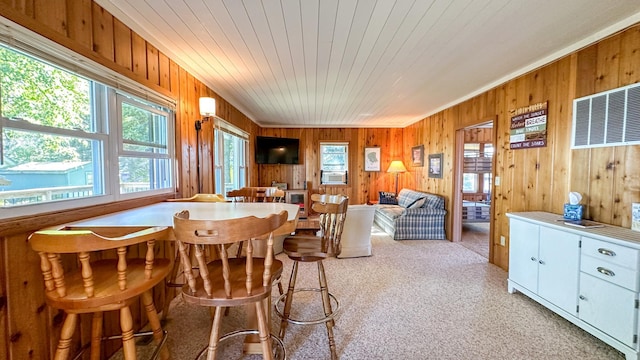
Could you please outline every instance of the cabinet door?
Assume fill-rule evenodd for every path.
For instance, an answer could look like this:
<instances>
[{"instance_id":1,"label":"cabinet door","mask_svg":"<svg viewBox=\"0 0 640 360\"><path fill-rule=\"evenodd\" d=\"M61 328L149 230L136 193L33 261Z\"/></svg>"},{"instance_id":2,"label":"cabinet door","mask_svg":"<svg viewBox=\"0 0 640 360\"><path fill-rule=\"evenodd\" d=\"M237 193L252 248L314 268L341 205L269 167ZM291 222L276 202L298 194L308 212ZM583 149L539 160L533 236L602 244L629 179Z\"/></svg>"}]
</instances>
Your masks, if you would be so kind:
<instances>
[{"instance_id":1,"label":"cabinet door","mask_svg":"<svg viewBox=\"0 0 640 360\"><path fill-rule=\"evenodd\" d=\"M510 219L510 223L509 279L533 292L537 293L538 273L538 250L539 226L534 224L516 219Z\"/></svg>"},{"instance_id":2,"label":"cabinet door","mask_svg":"<svg viewBox=\"0 0 640 360\"><path fill-rule=\"evenodd\" d=\"M631 347L635 347L634 339L637 310L635 307L636 293L608 282L584 273L580 273L579 318Z\"/></svg>"},{"instance_id":3,"label":"cabinet door","mask_svg":"<svg viewBox=\"0 0 640 360\"><path fill-rule=\"evenodd\" d=\"M538 278L538 295L544 298L555 305L576 316L576 308L578 300L579 259L580 255L579 246L580 236L560 230L552 229L542 226L540 229L539 237Z\"/></svg>"}]
</instances>

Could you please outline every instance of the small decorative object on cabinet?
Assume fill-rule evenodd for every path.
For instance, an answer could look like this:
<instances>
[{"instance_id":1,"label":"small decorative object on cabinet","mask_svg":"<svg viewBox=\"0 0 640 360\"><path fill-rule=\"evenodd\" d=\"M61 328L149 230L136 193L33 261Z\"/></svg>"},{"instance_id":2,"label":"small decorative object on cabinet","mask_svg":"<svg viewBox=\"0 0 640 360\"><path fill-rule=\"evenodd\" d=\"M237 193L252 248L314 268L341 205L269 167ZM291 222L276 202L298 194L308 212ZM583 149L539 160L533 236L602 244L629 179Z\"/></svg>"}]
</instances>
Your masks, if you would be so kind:
<instances>
[{"instance_id":1,"label":"small decorative object on cabinet","mask_svg":"<svg viewBox=\"0 0 640 360\"><path fill-rule=\"evenodd\" d=\"M609 225L592 228L582 228L565 225L563 216L544 212L507 213L510 220L510 238L508 292L512 293L519 291L534 300L623 353L627 360L640 358L638 339L638 307L640 288L640 239L637 233L625 228Z\"/></svg>"},{"instance_id":2,"label":"small decorative object on cabinet","mask_svg":"<svg viewBox=\"0 0 640 360\"><path fill-rule=\"evenodd\" d=\"M307 218L308 214L308 190L300 189L285 190L286 196L286 202L288 203L295 204L299 205L300 209L298 217L301 218Z\"/></svg>"}]
</instances>

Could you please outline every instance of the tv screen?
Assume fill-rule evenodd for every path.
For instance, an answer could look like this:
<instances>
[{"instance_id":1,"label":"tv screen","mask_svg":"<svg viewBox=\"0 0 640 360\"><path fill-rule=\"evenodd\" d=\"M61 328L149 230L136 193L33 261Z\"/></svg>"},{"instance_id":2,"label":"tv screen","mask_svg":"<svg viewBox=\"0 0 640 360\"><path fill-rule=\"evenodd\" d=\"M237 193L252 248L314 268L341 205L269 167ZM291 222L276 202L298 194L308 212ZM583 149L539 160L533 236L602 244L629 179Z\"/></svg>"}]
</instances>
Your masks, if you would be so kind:
<instances>
[{"instance_id":1,"label":"tv screen","mask_svg":"<svg viewBox=\"0 0 640 360\"><path fill-rule=\"evenodd\" d=\"M256 146L255 159L257 164L299 164L299 139L291 138L282 138L257 136L256 141Z\"/></svg>"}]
</instances>

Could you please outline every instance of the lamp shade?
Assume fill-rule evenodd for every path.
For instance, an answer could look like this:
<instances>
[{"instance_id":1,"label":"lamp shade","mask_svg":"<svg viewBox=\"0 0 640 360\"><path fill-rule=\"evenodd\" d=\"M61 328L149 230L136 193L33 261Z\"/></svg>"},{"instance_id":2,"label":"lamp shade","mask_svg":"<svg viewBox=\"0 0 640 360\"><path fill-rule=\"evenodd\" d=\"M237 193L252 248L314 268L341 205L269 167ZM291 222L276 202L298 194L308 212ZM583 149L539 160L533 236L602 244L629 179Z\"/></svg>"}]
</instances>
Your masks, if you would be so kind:
<instances>
[{"instance_id":1,"label":"lamp shade","mask_svg":"<svg viewBox=\"0 0 640 360\"><path fill-rule=\"evenodd\" d=\"M216 112L216 106L215 99L210 97L200 97L199 100L199 105L200 113L201 115L206 117L211 116L215 116Z\"/></svg>"},{"instance_id":2,"label":"lamp shade","mask_svg":"<svg viewBox=\"0 0 640 360\"><path fill-rule=\"evenodd\" d=\"M390 163L388 170L387 168L387 172L394 173L400 173L408 171L401 160L395 160Z\"/></svg>"}]
</instances>

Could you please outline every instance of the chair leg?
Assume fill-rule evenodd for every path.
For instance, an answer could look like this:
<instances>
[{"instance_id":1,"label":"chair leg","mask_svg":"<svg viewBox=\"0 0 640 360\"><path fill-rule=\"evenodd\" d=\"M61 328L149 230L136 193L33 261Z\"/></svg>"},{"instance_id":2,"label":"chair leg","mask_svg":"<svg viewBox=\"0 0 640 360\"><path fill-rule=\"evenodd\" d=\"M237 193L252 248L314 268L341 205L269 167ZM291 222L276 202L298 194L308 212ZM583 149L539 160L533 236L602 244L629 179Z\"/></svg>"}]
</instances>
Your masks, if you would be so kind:
<instances>
[{"instance_id":1,"label":"chair leg","mask_svg":"<svg viewBox=\"0 0 640 360\"><path fill-rule=\"evenodd\" d=\"M219 338L220 338L220 328L222 316L222 311L223 307L215 307L214 317L211 331L208 349L207 356L207 360L215 360Z\"/></svg>"},{"instance_id":2,"label":"chair leg","mask_svg":"<svg viewBox=\"0 0 640 360\"><path fill-rule=\"evenodd\" d=\"M277 280L277 284L280 297L281 296L284 294L284 291L282 283L282 276L280 276Z\"/></svg>"},{"instance_id":3,"label":"chair leg","mask_svg":"<svg viewBox=\"0 0 640 360\"><path fill-rule=\"evenodd\" d=\"M130 307L126 306L120 309L120 324L122 332L123 356L125 360L132 360L136 359L136 354L134 337L133 326L133 321L131 312Z\"/></svg>"},{"instance_id":4,"label":"chair leg","mask_svg":"<svg viewBox=\"0 0 640 360\"><path fill-rule=\"evenodd\" d=\"M101 345L103 329L103 312L93 312L92 322L91 341L90 360L101 360Z\"/></svg>"},{"instance_id":5,"label":"chair leg","mask_svg":"<svg viewBox=\"0 0 640 360\"><path fill-rule=\"evenodd\" d=\"M288 288L287 294L285 298L285 304L283 312L279 334L280 339L284 340L285 335L291 308L298 269L298 261L294 261L290 278Z\"/></svg>"},{"instance_id":6,"label":"chair leg","mask_svg":"<svg viewBox=\"0 0 640 360\"><path fill-rule=\"evenodd\" d=\"M273 354L271 345L271 341L270 332L267 325L267 319L263 305L261 300L255 303L257 321L258 319L258 326L260 341L262 345L262 351L263 359L268 360L273 360Z\"/></svg>"},{"instance_id":7,"label":"chair leg","mask_svg":"<svg viewBox=\"0 0 640 360\"><path fill-rule=\"evenodd\" d=\"M69 358L70 349L71 341L73 335L77 324L78 314L67 314L67 315L63 324L60 337L54 358L56 360L65 360Z\"/></svg>"},{"instance_id":8,"label":"chair leg","mask_svg":"<svg viewBox=\"0 0 640 360\"><path fill-rule=\"evenodd\" d=\"M332 314L331 304L329 294L324 268L322 261L318 261L318 274L322 298L323 305L325 316L331 316ZM331 353L331 358L335 360L337 357L335 341L333 331L333 327L335 326L335 322L333 318L326 322L328 340Z\"/></svg>"},{"instance_id":9,"label":"chair leg","mask_svg":"<svg viewBox=\"0 0 640 360\"><path fill-rule=\"evenodd\" d=\"M178 275L178 271L180 267L181 259L179 252L176 247L174 258L174 263L171 271L169 274L165 283L165 296L163 305L162 316L162 320L167 319L170 303L175 293L174 289L175 282Z\"/></svg>"},{"instance_id":10,"label":"chair leg","mask_svg":"<svg viewBox=\"0 0 640 360\"><path fill-rule=\"evenodd\" d=\"M147 316L151 329L153 333L154 340L156 344L160 344L163 338L164 334L158 314L154 304L152 295L151 290L144 292L141 296L142 302L145 308ZM160 359L169 359L169 353L165 346L160 351Z\"/></svg>"}]
</instances>

